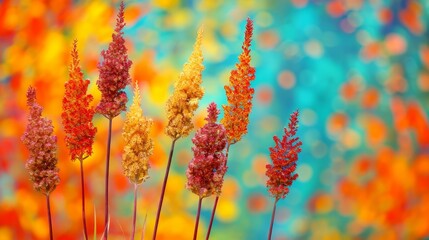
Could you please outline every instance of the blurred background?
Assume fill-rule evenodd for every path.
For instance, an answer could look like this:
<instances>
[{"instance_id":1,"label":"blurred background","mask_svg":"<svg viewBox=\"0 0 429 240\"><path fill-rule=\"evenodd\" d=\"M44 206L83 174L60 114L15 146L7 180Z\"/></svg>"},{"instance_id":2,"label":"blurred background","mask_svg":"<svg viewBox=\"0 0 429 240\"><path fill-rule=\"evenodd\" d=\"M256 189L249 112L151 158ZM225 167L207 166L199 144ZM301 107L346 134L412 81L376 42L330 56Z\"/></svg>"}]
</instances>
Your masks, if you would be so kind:
<instances>
[{"instance_id":1,"label":"blurred background","mask_svg":"<svg viewBox=\"0 0 429 240\"><path fill-rule=\"evenodd\" d=\"M248 134L230 149L229 167L212 232L212 239L264 239L267 235L273 201L266 189L265 165L270 162L268 147L274 146L273 135L281 135L291 113L300 109L300 125L298 134L303 143L297 170L299 177L292 187L288 196L279 202L273 233L274 239L423 239L429 236L429 128L428 120L429 106L429 1L398 0L300 0L280 1L238 0L154 0L150 1L126 1L126 19L125 36L132 65L131 75L142 87L144 113L155 121L152 133L155 140L155 151L151 160L150 179L139 187L137 237L151 238L160 191L171 141L163 132L166 120L165 103L172 91L172 86L191 52L198 27L204 23L203 53L205 69L203 73L204 96L195 117L196 128L204 125L205 109L211 101L225 105L226 99L223 89L241 51L246 17L253 19L255 28L252 49L252 63L256 67L255 92ZM59 146L58 153L61 183L51 195L55 238L60 239L82 239L79 164L71 161L64 143L64 136L60 118L64 84L68 77L69 54L73 39L78 39L78 48L85 77L91 80L90 91L98 104L100 94L96 86L100 52L108 47L114 27L119 1L22 1L2 0L0 7L0 239L48 239L45 197L33 190L24 166L29 153L19 139L25 129L27 111L25 93L30 84L36 87L38 100L44 108L43 115L53 120ZM158 233L159 239L190 239L193 232L198 197L185 189L185 170L192 157L191 144L192 134L179 140L174 156ZM120 163L123 146L121 134L124 114L113 120L110 197L111 221L110 239L125 239L129 237L132 219L133 187L123 175ZM104 218L103 206L105 158L108 121L98 114L93 121L98 129L93 156L85 160L87 218L90 237L95 232L101 237ZM214 198L204 199L199 232L201 240L205 235Z\"/></svg>"}]
</instances>

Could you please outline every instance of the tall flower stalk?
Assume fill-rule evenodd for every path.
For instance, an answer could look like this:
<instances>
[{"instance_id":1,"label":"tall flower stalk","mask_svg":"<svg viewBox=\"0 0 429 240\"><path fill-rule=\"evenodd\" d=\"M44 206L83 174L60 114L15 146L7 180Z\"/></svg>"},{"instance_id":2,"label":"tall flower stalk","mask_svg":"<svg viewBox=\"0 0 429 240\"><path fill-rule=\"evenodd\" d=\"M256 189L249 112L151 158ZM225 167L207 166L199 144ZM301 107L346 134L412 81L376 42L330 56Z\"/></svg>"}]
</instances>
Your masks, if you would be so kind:
<instances>
[{"instance_id":1,"label":"tall flower stalk","mask_svg":"<svg viewBox=\"0 0 429 240\"><path fill-rule=\"evenodd\" d=\"M225 88L228 104L223 106L224 112L224 118L220 121L225 127L227 135L226 161L227 163L230 146L238 142L247 132L249 117L252 107L252 102L254 91L250 84L255 78L255 68L250 65L251 60L250 49L253 31L253 24L252 20L248 18L247 20L244 41L242 47L242 52L238 59L239 61L236 65L236 69L232 70L229 79L230 85L223 88ZM220 194L217 194L213 208L206 239L209 239L214 218Z\"/></svg>"},{"instance_id":2,"label":"tall flower stalk","mask_svg":"<svg viewBox=\"0 0 429 240\"><path fill-rule=\"evenodd\" d=\"M276 136L272 137L275 143L275 146L269 148L270 154L273 164L266 164L266 175L268 178L266 185L271 196L275 198L268 235L268 240L270 240L272 235L272 231L276 210L276 205L279 199L284 199L289 192L289 187L292 185L293 181L297 179L298 175L295 171L297 165L298 155L301 151L302 143L296 135L298 126L298 118L299 112L295 111L291 116L289 121L288 128L284 128L284 135L281 140Z\"/></svg>"},{"instance_id":3,"label":"tall flower stalk","mask_svg":"<svg viewBox=\"0 0 429 240\"><path fill-rule=\"evenodd\" d=\"M211 103L207 109L208 115L206 119L207 123L200 129L196 133L192 141L194 145L192 149L194 156L188 167L186 174L187 176L187 182L186 187L199 197L198 209L197 213L193 240L197 238L198 227L201 209L202 199L215 194L219 195L221 191L224 176L227 170L226 161L226 157L223 152L227 142L227 138L225 128L220 124L216 123L218 118L219 112L215 103Z\"/></svg>"},{"instance_id":4,"label":"tall flower stalk","mask_svg":"<svg viewBox=\"0 0 429 240\"><path fill-rule=\"evenodd\" d=\"M101 100L96 108L96 112L101 114L107 118L109 122L107 146L106 168L105 175L105 220L104 239L108 238L109 201L108 187L109 181L109 172L110 152L112 121L114 117L118 116L121 112L126 110L126 104L128 100L126 93L122 90L131 82L129 72L132 62L128 57L123 36L123 29L125 25L124 16L124 4L122 1L118 13L115 31L112 35L112 41L109 45L107 50L103 50L101 53L103 60L98 64L99 74L99 78L97 82L97 86L101 92Z\"/></svg>"},{"instance_id":5,"label":"tall flower stalk","mask_svg":"<svg viewBox=\"0 0 429 240\"><path fill-rule=\"evenodd\" d=\"M194 126L192 120L194 113L198 107L199 101L202 97L204 93L202 86L201 88L202 78L202 71L204 70L202 53L201 49L202 33L202 27L198 31L196 40L193 51L188 61L184 66L183 70L175 84L174 92L168 100L166 105L168 122L166 129L166 133L172 140L170 152L158 207L154 230L153 239L156 239L157 232L163 201L174 149L175 143L177 140L188 135Z\"/></svg>"},{"instance_id":6,"label":"tall flower stalk","mask_svg":"<svg viewBox=\"0 0 429 240\"><path fill-rule=\"evenodd\" d=\"M137 191L138 185L145 181L149 177L148 170L150 168L149 159L153 151L153 141L149 135L152 124L152 120L143 116L143 112L140 105L141 98L137 81L135 84L133 101L128 112L127 112L122 135L125 142L125 146L122 161L122 168L123 166L125 176L134 184L134 200L133 223L131 239L134 239L137 209Z\"/></svg>"},{"instance_id":7,"label":"tall flower stalk","mask_svg":"<svg viewBox=\"0 0 429 240\"><path fill-rule=\"evenodd\" d=\"M97 129L93 126L92 119L95 112L94 108L89 104L93 101L93 96L87 93L88 86L90 82L89 80L83 80L83 74L79 65L79 58L77 48L77 40L74 40L73 47L71 53L72 61L69 68L69 79L65 84L65 94L62 103L63 112L61 116L65 132L65 141L70 153L71 159L72 161L79 160L80 164L81 184L82 206L82 215L85 239L88 239L85 210L85 198L84 179L83 160L89 157L92 153L92 147Z\"/></svg>"},{"instance_id":8,"label":"tall flower stalk","mask_svg":"<svg viewBox=\"0 0 429 240\"><path fill-rule=\"evenodd\" d=\"M52 220L50 204L50 194L60 182L59 174L59 170L56 165L58 160L56 155L57 147L57 137L53 135L53 128L52 121L42 116L43 109L36 101L36 90L30 86L27 91L27 105L30 111L28 117L28 123L26 130L21 139L29 151L29 158L26 163L26 168L28 171L35 190L45 195L47 204L50 239L53 240L53 235Z\"/></svg>"}]
</instances>

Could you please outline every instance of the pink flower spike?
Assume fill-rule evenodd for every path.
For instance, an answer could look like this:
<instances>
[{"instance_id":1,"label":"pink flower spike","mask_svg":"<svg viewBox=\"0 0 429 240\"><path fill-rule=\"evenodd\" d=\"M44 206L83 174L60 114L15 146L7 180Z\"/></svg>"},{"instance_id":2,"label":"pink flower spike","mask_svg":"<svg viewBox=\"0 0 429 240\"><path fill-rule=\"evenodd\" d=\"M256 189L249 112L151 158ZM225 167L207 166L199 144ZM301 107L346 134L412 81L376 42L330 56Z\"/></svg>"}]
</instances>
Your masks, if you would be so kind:
<instances>
[{"instance_id":1,"label":"pink flower spike","mask_svg":"<svg viewBox=\"0 0 429 240\"><path fill-rule=\"evenodd\" d=\"M270 152L270 156L274 164L265 165L267 169L266 174L268 176L267 187L271 195L276 198L276 202L279 198L283 198L288 194L290 185L292 185L293 181L297 179L298 175L295 171L296 169L296 163L298 159L298 155L301 151L302 142L295 136L297 132L299 111L296 111L291 115L288 127L283 129L285 134L281 140L276 136L273 137L275 143L274 147L269 148Z\"/></svg>"},{"instance_id":2,"label":"pink flower spike","mask_svg":"<svg viewBox=\"0 0 429 240\"><path fill-rule=\"evenodd\" d=\"M215 103L211 103L208 107L207 123L200 129L197 132L192 140L194 146L192 149L194 153L194 157L188 165L187 173L187 179L188 179L186 187L201 198L207 197L214 194L220 195L224 176L227 170L226 161L226 157L223 151L225 148L227 141L226 131L223 125L216 123L219 112Z\"/></svg>"},{"instance_id":3,"label":"pink flower spike","mask_svg":"<svg viewBox=\"0 0 429 240\"><path fill-rule=\"evenodd\" d=\"M132 62L128 57L122 30L125 25L124 18L124 4L122 1L117 17L117 21L115 31L112 35L112 41L109 45L108 49L101 52L101 55L103 59L98 66L100 72L98 82L97 80L97 85L102 94L100 102L96 109L97 112L105 116L106 118L111 119L120 114L121 112L126 110L126 104L128 100L126 93L123 90L131 81L129 72Z\"/></svg>"},{"instance_id":4,"label":"pink flower spike","mask_svg":"<svg viewBox=\"0 0 429 240\"><path fill-rule=\"evenodd\" d=\"M26 130L21 138L22 141L29 151L29 158L26 164L26 167L28 171L35 190L42 193L47 196L53 191L60 182L59 175L59 170L56 165L57 161L56 153L57 149L56 142L57 144L57 137L53 135L53 128L52 121L41 116L43 109L36 101L36 90L30 86L27 92L27 104L30 110L30 113L28 117L28 124Z\"/></svg>"}]
</instances>

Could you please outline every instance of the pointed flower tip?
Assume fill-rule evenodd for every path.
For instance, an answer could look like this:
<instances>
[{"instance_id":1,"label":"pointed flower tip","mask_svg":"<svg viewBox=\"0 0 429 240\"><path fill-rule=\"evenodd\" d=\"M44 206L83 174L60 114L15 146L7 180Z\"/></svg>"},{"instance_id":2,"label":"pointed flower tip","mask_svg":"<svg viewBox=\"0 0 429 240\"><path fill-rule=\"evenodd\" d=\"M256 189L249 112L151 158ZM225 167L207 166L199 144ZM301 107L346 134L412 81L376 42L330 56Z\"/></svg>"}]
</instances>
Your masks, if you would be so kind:
<instances>
[{"instance_id":1,"label":"pointed flower tip","mask_svg":"<svg viewBox=\"0 0 429 240\"><path fill-rule=\"evenodd\" d=\"M117 21L116 25L115 32L119 34L122 30L125 25L124 17L125 5L123 1L121 1L120 7L119 11L117 15Z\"/></svg>"},{"instance_id":2,"label":"pointed flower tip","mask_svg":"<svg viewBox=\"0 0 429 240\"><path fill-rule=\"evenodd\" d=\"M212 102L212 104L211 102L207 108L208 115L206 119L205 120L209 123L216 123L218 118L218 116L220 112L217 108L217 107L216 103Z\"/></svg>"},{"instance_id":3,"label":"pointed flower tip","mask_svg":"<svg viewBox=\"0 0 429 240\"><path fill-rule=\"evenodd\" d=\"M34 104L36 99L36 92L34 87L30 86L29 85L26 96L27 98L27 105L30 106Z\"/></svg>"}]
</instances>

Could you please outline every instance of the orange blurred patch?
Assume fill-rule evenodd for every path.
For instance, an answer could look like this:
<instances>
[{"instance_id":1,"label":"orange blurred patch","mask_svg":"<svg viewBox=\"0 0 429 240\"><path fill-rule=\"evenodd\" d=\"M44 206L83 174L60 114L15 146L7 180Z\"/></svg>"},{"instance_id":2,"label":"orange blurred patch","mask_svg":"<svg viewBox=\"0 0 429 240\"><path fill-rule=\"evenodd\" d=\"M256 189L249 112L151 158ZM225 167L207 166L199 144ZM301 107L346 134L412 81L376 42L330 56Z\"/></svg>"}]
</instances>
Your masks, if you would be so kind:
<instances>
[{"instance_id":1,"label":"orange blurred patch","mask_svg":"<svg viewBox=\"0 0 429 240\"><path fill-rule=\"evenodd\" d=\"M163 165L166 160L167 156L163 149L161 144L154 144L154 148L152 157L150 157L150 162L153 167L159 167L163 166Z\"/></svg>"},{"instance_id":2,"label":"orange blurred patch","mask_svg":"<svg viewBox=\"0 0 429 240\"><path fill-rule=\"evenodd\" d=\"M379 57L381 53L381 47L379 43L377 42L371 42L364 46L361 52L361 57L365 60L369 61Z\"/></svg>"},{"instance_id":3,"label":"orange blurred patch","mask_svg":"<svg viewBox=\"0 0 429 240\"><path fill-rule=\"evenodd\" d=\"M349 120L346 114L342 113L336 113L332 115L328 121L327 125L328 132L331 134L336 134L342 131L346 128L347 125Z\"/></svg>"},{"instance_id":4,"label":"orange blurred patch","mask_svg":"<svg viewBox=\"0 0 429 240\"><path fill-rule=\"evenodd\" d=\"M264 176L266 171L266 166L269 162L266 156L262 155L257 155L252 162L252 167L255 173L256 172L258 175L263 176Z\"/></svg>"},{"instance_id":5,"label":"orange blurred patch","mask_svg":"<svg viewBox=\"0 0 429 240\"><path fill-rule=\"evenodd\" d=\"M376 108L379 102L379 93L377 89L375 88L369 88L363 93L361 103L362 107L367 109L371 109Z\"/></svg>"},{"instance_id":6,"label":"orange blurred patch","mask_svg":"<svg viewBox=\"0 0 429 240\"><path fill-rule=\"evenodd\" d=\"M428 70L429 68L429 47L425 45L423 45L420 50L420 57L422 62Z\"/></svg>"},{"instance_id":7,"label":"orange blurred patch","mask_svg":"<svg viewBox=\"0 0 429 240\"><path fill-rule=\"evenodd\" d=\"M418 79L418 85L420 89L421 90L425 92L428 92L429 90L429 73L425 72L421 72Z\"/></svg>"},{"instance_id":8,"label":"orange blurred patch","mask_svg":"<svg viewBox=\"0 0 429 240\"><path fill-rule=\"evenodd\" d=\"M421 5L416 1L410 1L407 8L403 10L399 13L399 18L402 24L406 27L413 33L417 35L419 35L423 33L423 25L420 19L421 14Z\"/></svg>"},{"instance_id":9,"label":"orange blurred patch","mask_svg":"<svg viewBox=\"0 0 429 240\"><path fill-rule=\"evenodd\" d=\"M395 93L399 92L401 93L406 91L408 86L407 81L403 75L403 70L402 66L397 64L392 67L390 75L385 84L388 91Z\"/></svg>"},{"instance_id":10,"label":"orange blurred patch","mask_svg":"<svg viewBox=\"0 0 429 240\"><path fill-rule=\"evenodd\" d=\"M342 2L343 1L337 0L333 0L328 3L326 7L326 10L328 14L334 17L339 17L344 14L345 10L346 10Z\"/></svg>"},{"instance_id":11,"label":"orange blurred patch","mask_svg":"<svg viewBox=\"0 0 429 240\"><path fill-rule=\"evenodd\" d=\"M135 61L133 65L135 66L132 70L133 78L131 79L134 79L140 82L146 82L152 85L153 81L153 80L156 75L156 70L154 64L153 65L154 61L155 54L153 50L147 50L149 51L144 51L140 58Z\"/></svg>"},{"instance_id":12,"label":"orange blurred patch","mask_svg":"<svg viewBox=\"0 0 429 240\"><path fill-rule=\"evenodd\" d=\"M321 214L330 212L333 208L334 203L333 202L332 196L327 193L317 193L310 199L309 203L309 207L310 211L317 213L321 213Z\"/></svg>"},{"instance_id":13,"label":"orange blurred patch","mask_svg":"<svg viewBox=\"0 0 429 240\"><path fill-rule=\"evenodd\" d=\"M124 14L124 18L126 23L129 25L133 25L135 22L137 20L142 17L143 13L145 9L140 5L128 5L130 6L126 6L126 10Z\"/></svg>"},{"instance_id":14,"label":"orange blurred patch","mask_svg":"<svg viewBox=\"0 0 429 240\"><path fill-rule=\"evenodd\" d=\"M371 116L369 115L365 117L364 118L363 123L362 123L366 133L366 138L368 146L372 147L380 144L383 143L387 136L387 129L384 122L379 118L375 116Z\"/></svg>"},{"instance_id":15,"label":"orange blurred patch","mask_svg":"<svg viewBox=\"0 0 429 240\"><path fill-rule=\"evenodd\" d=\"M407 130L409 126L409 122L406 115L406 108L405 104L402 99L398 97L393 97L395 98L392 98L390 106L391 106L392 115L394 123L395 129L398 132L402 132Z\"/></svg>"},{"instance_id":16,"label":"orange blurred patch","mask_svg":"<svg viewBox=\"0 0 429 240\"><path fill-rule=\"evenodd\" d=\"M388 52L392 55L398 55L402 54L406 51L407 47L407 43L406 42L402 36L398 34L390 34L386 37L385 41L385 45Z\"/></svg>"},{"instance_id":17,"label":"orange blurred patch","mask_svg":"<svg viewBox=\"0 0 429 240\"><path fill-rule=\"evenodd\" d=\"M113 180L115 187L115 189L121 192L123 192L127 191L130 186L130 184L128 180L122 172L123 171L117 171L112 174L113 176Z\"/></svg>"},{"instance_id":18,"label":"orange blurred patch","mask_svg":"<svg viewBox=\"0 0 429 240\"><path fill-rule=\"evenodd\" d=\"M285 89L290 89L294 87L296 82L294 73L290 71L282 71L278 76L278 82L281 87Z\"/></svg>"},{"instance_id":19,"label":"orange blurred patch","mask_svg":"<svg viewBox=\"0 0 429 240\"><path fill-rule=\"evenodd\" d=\"M259 36L259 38L258 40L261 47L261 48L268 49L274 48L278 43L279 42L279 38L278 34L274 31L264 31L266 32L262 32Z\"/></svg>"}]
</instances>

